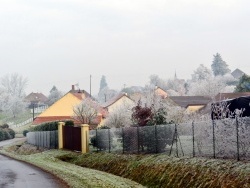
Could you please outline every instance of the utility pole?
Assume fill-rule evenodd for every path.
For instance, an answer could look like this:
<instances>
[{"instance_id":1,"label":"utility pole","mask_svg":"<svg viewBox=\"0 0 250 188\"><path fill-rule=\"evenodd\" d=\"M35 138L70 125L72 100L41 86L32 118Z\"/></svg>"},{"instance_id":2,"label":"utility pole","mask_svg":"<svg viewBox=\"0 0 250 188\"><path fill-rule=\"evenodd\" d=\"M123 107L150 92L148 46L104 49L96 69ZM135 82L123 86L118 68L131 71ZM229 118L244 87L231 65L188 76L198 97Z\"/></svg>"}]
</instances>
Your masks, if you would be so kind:
<instances>
[{"instance_id":1,"label":"utility pole","mask_svg":"<svg viewBox=\"0 0 250 188\"><path fill-rule=\"evenodd\" d=\"M33 107L33 111L32 109L33 115L33 122L35 119L34 110L35 106L34 102L32 106Z\"/></svg>"},{"instance_id":2,"label":"utility pole","mask_svg":"<svg viewBox=\"0 0 250 188\"><path fill-rule=\"evenodd\" d=\"M90 98L91 96L91 78L92 76L90 74Z\"/></svg>"}]
</instances>

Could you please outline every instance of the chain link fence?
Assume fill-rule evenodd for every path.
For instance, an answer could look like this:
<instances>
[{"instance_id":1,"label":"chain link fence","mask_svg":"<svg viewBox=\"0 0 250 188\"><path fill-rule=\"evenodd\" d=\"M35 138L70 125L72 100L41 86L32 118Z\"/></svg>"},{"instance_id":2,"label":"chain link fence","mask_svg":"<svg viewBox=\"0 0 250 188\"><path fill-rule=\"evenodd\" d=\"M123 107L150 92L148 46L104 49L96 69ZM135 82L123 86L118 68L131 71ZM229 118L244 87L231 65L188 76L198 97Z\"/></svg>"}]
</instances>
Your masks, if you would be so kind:
<instances>
[{"instance_id":1,"label":"chain link fence","mask_svg":"<svg viewBox=\"0 0 250 188\"><path fill-rule=\"evenodd\" d=\"M225 158L241 160L250 160L250 118L234 118L236 119L211 120L209 121L178 124L173 124L138 127L130 127L92 130L90 132L90 151L94 151L101 152L101 151L132 154L160 153L164 153L170 156L175 156L179 157L181 156L196 157Z\"/></svg>"}]
</instances>

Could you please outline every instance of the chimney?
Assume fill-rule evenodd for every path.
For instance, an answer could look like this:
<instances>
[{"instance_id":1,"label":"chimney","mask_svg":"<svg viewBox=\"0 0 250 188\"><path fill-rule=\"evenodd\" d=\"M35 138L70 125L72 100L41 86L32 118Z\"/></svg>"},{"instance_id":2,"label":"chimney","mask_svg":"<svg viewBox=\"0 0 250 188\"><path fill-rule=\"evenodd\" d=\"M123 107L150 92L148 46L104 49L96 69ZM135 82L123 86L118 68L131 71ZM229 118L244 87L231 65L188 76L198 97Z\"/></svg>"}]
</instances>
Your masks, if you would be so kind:
<instances>
[{"instance_id":1,"label":"chimney","mask_svg":"<svg viewBox=\"0 0 250 188\"><path fill-rule=\"evenodd\" d=\"M75 85L72 85L72 91L75 91Z\"/></svg>"}]
</instances>

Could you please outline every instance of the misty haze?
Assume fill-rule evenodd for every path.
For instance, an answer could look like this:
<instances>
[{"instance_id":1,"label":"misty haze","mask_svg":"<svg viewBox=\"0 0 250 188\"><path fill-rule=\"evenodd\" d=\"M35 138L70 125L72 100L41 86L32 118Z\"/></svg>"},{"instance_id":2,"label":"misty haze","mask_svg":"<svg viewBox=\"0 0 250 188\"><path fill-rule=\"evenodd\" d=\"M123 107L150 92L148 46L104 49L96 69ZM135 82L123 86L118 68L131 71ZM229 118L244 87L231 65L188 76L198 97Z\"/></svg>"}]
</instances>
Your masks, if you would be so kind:
<instances>
[{"instance_id":1,"label":"misty haze","mask_svg":"<svg viewBox=\"0 0 250 188\"><path fill-rule=\"evenodd\" d=\"M249 53L250 41L250 1L244 0L93 0L44 0L40 1L24 0L0 0L0 60L1 64L0 75L0 147L0 187L22 187L35 184L43 186L41 176L51 180L48 184L69 187L188 187L250 187L249 177L250 143L250 57ZM13 159L7 161L1 154L30 163L52 174L55 178L32 171L33 167L27 169L28 174L22 174L16 169L17 165L11 165Z\"/></svg>"}]
</instances>

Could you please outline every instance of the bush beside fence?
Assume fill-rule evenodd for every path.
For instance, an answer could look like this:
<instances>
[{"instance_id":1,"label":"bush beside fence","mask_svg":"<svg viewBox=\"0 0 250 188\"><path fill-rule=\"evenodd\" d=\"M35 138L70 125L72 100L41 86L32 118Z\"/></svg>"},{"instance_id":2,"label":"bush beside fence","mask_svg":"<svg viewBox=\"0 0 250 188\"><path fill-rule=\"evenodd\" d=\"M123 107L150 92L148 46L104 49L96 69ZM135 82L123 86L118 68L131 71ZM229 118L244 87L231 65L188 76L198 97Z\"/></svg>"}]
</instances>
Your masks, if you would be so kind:
<instances>
[{"instance_id":1,"label":"bush beside fence","mask_svg":"<svg viewBox=\"0 0 250 188\"><path fill-rule=\"evenodd\" d=\"M27 141L28 143L36 146L50 149L54 149L58 148L58 131L44 131L40 132L28 132L27 135Z\"/></svg>"}]
</instances>

